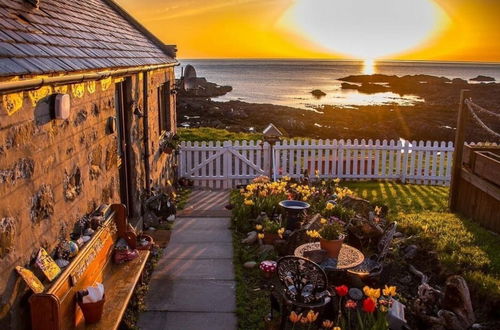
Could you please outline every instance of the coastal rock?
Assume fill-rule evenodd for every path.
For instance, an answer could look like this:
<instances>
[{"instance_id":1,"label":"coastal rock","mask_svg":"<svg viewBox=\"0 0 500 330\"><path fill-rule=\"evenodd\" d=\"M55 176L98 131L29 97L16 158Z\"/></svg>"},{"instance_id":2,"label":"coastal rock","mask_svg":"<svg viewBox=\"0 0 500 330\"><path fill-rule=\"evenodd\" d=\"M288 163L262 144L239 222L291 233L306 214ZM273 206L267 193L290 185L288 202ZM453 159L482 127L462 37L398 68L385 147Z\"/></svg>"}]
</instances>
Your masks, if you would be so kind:
<instances>
[{"instance_id":1,"label":"coastal rock","mask_svg":"<svg viewBox=\"0 0 500 330\"><path fill-rule=\"evenodd\" d=\"M326 96L326 93L319 89L315 89L311 91L311 94L316 97L319 98L324 97L322 96Z\"/></svg>"},{"instance_id":2,"label":"coastal rock","mask_svg":"<svg viewBox=\"0 0 500 330\"><path fill-rule=\"evenodd\" d=\"M363 83L358 89L359 92L367 94L377 93L386 92L389 90L387 87L374 83Z\"/></svg>"},{"instance_id":3,"label":"coastal rock","mask_svg":"<svg viewBox=\"0 0 500 330\"><path fill-rule=\"evenodd\" d=\"M359 85L352 84L348 83L341 83L341 88L344 89L352 89L356 90L359 89Z\"/></svg>"},{"instance_id":4,"label":"coastal rock","mask_svg":"<svg viewBox=\"0 0 500 330\"><path fill-rule=\"evenodd\" d=\"M479 75L477 77L470 79L470 81L483 82L494 82L495 80L495 78L489 76Z\"/></svg>"}]
</instances>

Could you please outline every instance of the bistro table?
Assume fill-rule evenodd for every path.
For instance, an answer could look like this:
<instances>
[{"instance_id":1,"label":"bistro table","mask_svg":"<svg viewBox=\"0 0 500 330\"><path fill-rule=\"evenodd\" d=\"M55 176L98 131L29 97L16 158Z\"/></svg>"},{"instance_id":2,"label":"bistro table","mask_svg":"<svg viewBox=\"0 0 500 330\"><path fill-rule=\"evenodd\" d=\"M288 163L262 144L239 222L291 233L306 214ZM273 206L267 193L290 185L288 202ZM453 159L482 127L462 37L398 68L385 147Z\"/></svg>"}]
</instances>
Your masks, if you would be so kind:
<instances>
[{"instance_id":1,"label":"bistro table","mask_svg":"<svg viewBox=\"0 0 500 330\"><path fill-rule=\"evenodd\" d=\"M340 271L350 269L355 267L359 265L363 262L365 257L362 252L355 248L347 244L343 244L341 249L339 255L338 259L331 258L327 258L319 264L326 271ZM304 253L307 251L320 250L320 242L316 242L310 243L303 244L297 247L294 252L294 255L298 257L304 257Z\"/></svg>"}]
</instances>

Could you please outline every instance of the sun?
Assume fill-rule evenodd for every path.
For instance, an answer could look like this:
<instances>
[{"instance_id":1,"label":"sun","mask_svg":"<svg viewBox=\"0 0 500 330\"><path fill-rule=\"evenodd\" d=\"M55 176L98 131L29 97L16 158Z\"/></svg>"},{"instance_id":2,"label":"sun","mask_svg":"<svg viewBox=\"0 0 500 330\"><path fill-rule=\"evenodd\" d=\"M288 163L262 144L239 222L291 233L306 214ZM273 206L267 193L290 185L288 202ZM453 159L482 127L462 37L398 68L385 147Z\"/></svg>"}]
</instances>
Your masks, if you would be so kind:
<instances>
[{"instance_id":1,"label":"sun","mask_svg":"<svg viewBox=\"0 0 500 330\"><path fill-rule=\"evenodd\" d=\"M285 13L281 19L280 23L321 47L330 51L354 58L373 60L403 53L416 48L420 46L439 32L447 23L447 15L433 0L302 0L298 0Z\"/></svg>"}]
</instances>

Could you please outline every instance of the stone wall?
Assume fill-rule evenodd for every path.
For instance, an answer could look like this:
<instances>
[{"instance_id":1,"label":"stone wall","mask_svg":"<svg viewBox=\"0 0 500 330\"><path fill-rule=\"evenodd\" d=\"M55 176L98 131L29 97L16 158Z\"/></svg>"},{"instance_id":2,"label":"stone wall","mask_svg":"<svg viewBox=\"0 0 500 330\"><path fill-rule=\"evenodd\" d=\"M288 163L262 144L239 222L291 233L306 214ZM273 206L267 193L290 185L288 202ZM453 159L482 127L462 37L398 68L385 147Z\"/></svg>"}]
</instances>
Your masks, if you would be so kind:
<instances>
[{"instance_id":1,"label":"stone wall","mask_svg":"<svg viewBox=\"0 0 500 330\"><path fill-rule=\"evenodd\" d=\"M27 298L31 293L13 269L18 265L32 267L33 258L42 246L50 252L54 250L60 238L69 236L76 221L102 203L120 203L119 172L117 164L117 133L110 133L107 127L108 118L116 116L115 103L115 83L121 78L110 78L104 81L58 87L57 92L65 92L71 95L71 114L68 120L51 120L47 113L47 98L42 96L55 92L55 88L47 88L32 92L19 93L17 97L22 100L22 106L17 102L14 108L4 96L0 105L0 305L0 328L24 328L29 314ZM153 71L149 75L149 124L150 162L152 186L165 183L171 176L172 156L159 153L158 87L166 81L175 82L173 68ZM145 190L143 119L136 115L131 115L131 142L135 208L130 213L138 220L141 216L141 198ZM143 74L137 74L130 77L132 84L132 98L143 112L142 96ZM175 97L171 96L170 114L175 127Z\"/></svg>"}]
</instances>

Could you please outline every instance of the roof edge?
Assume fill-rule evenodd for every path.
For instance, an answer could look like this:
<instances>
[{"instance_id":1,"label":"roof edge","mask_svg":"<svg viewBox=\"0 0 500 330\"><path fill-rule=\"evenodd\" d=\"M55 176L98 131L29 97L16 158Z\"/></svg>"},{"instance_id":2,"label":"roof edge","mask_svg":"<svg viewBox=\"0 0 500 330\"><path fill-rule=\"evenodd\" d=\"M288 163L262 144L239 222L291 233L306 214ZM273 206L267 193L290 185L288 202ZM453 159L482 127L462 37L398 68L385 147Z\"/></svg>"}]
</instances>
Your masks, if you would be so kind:
<instances>
[{"instance_id":1,"label":"roof edge","mask_svg":"<svg viewBox=\"0 0 500 330\"><path fill-rule=\"evenodd\" d=\"M145 27L130 14L126 10L113 0L102 0L105 2L113 9L116 11L142 33L152 41L168 56L176 60L177 45L167 45L163 42Z\"/></svg>"}]
</instances>

